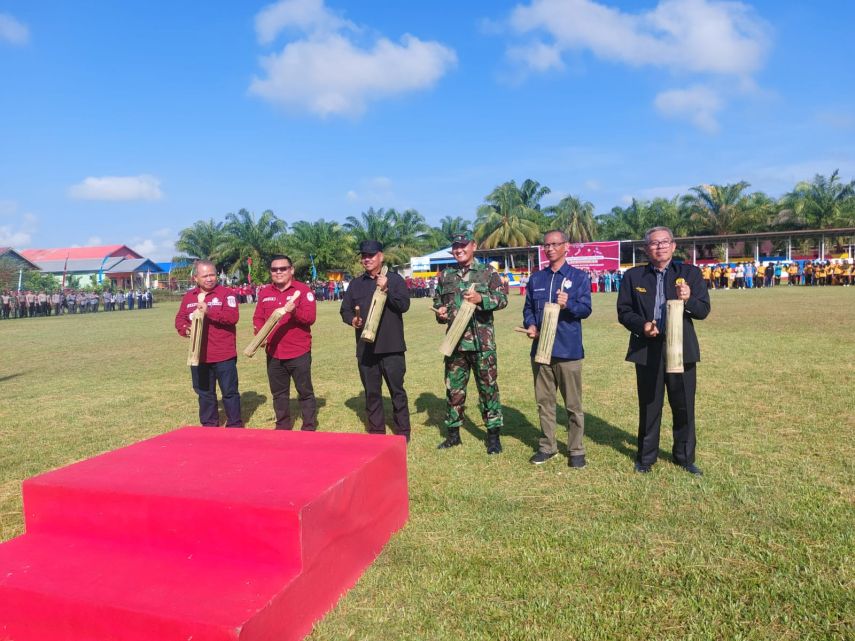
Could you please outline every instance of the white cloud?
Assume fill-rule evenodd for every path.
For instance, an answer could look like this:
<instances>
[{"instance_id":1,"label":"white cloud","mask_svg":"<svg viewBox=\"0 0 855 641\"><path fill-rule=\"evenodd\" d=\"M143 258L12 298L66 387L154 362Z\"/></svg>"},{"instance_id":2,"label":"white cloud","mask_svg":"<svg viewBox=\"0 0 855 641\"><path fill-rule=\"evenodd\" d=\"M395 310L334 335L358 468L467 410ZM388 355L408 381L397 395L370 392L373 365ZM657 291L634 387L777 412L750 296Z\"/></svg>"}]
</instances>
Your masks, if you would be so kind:
<instances>
[{"instance_id":1,"label":"white cloud","mask_svg":"<svg viewBox=\"0 0 855 641\"><path fill-rule=\"evenodd\" d=\"M84 246L99 246L103 245L102 237L98 236L90 236L87 240Z\"/></svg>"},{"instance_id":2,"label":"white cloud","mask_svg":"<svg viewBox=\"0 0 855 641\"><path fill-rule=\"evenodd\" d=\"M0 224L0 246L5 246L12 247L16 249L26 249L30 245L33 235L38 229L38 219L33 213L25 213L20 215L20 219L10 224ZM5 217L17 217L17 204L11 201L3 201L1 214Z\"/></svg>"},{"instance_id":3,"label":"white cloud","mask_svg":"<svg viewBox=\"0 0 855 641\"><path fill-rule=\"evenodd\" d=\"M624 12L593 0L532 0L531 4L515 6L510 18L510 27L519 34L545 34L561 51L588 50L601 59L637 66L647 65L660 66L673 70L731 75L751 75L762 66L769 46L768 27L747 5L740 2L718 2L714 0L661 0L654 9L635 14ZM535 48L543 46L543 41L536 41L528 46Z\"/></svg>"},{"instance_id":4,"label":"white cloud","mask_svg":"<svg viewBox=\"0 0 855 641\"><path fill-rule=\"evenodd\" d=\"M284 0L264 9L256 18L256 29L261 43L272 41L281 30L289 27L301 32L301 37L284 45L281 51L259 58L264 74L253 79L249 88L250 92L287 109L309 112L324 117L333 115L357 116L363 113L371 101L431 87L456 64L457 58L453 50L438 42L421 40L407 33L397 43L380 36L369 47L356 43L351 32L358 30L355 26L334 14L319 0Z\"/></svg>"},{"instance_id":5,"label":"white cloud","mask_svg":"<svg viewBox=\"0 0 855 641\"><path fill-rule=\"evenodd\" d=\"M29 41L29 30L27 26L17 20L13 16L4 13L0 13L0 42L5 42L15 45L26 45Z\"/></svg>"},{"instance_id":6,"label":"white cloud","mask_svg":"<svg viewBox=\"0 0 855 641\"><path fill-rule=\"evenodd\" d=\"M160 185L160 180L154 176L148 175L140 175L138 176L118 176L88 177L81 182L69 188L68 193L71 198L83 200L126 201L145 200L149 201L162 199L163 195Z\"/></svg>"},{"instance_id":7,"label":"white cloud","mask_svg":"<svg viewBox=\"0 0 855 641\"><path fill-rule=\"evenodd\" d=\"M572 52L589 52L599 59L632 67L657 67L683 76L696 75L731 80L730 91L745 94L758 92L752 76L764 66L771 43L771 28L746 3L735 1L703 0L660 0L654 8L636 13L627 12L594 0L532 0L514 7L508 20L508 29L524 41L510 44L507 49L508 58L530 71L540 72L564 67L563 55ZM708 133L718 131L716 114L726 106L724 100L704 83L685 88L663 91L655 99L656 110L668 117L687 120Z\"/></svg>"},{"instance_id":8,"label":"white cloud","mask_svg":"<svg viewBox=\"0 0 855 641\"><path fill-rule=\"evenodd\" d=\"M715 133L720 129L715 115L724 107L723 101L715 91L709 87L701 85L696 85L685 89L673 89L662 92L657 95L654 102L656 109L666 117L687 120L708 133Z\"/></svg>"},{"instance_id":9,"label":"white cloud","mask_svg":"<svg viewBox=\"0 0 855 641\"><path fill-rule=\"evenodd\" d=\"M291 28L305 33L320 32L333 32L346 28L355 29L355 25L344 19L326 7L323 0L283 0L267 6L256 15L255 26L258 39L261 44L270 44L282 31Z\"/></svg>"},{"instance_id":10,"label":"white cloud","mask_svg":"<svg viewBox=\"0 0 855 641\"><path fill-rule=\"evenodd\" d=\"M155 230L146 236L137 236L132 238L127 245L143 256L156 261L167 261L172 259L177 253L175 246L175 234L168 228Z\"/></svg>"}]
</instances>

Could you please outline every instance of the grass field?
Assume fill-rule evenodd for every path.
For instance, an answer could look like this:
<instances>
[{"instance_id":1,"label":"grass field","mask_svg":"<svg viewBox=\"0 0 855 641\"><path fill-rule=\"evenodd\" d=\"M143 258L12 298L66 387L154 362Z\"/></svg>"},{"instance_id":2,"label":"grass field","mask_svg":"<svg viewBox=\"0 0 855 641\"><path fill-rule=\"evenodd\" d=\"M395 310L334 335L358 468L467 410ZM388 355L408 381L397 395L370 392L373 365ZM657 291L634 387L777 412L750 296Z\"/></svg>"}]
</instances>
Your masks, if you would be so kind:
<instances>
[{"instance_id":1,"label":"grass field","mask_svg":"<svg viewBox=\"0 0 855 641\"><path fill-rule=\"evenodd\" d=\"M416 300L407 316L408 388L414 429L409 458L411 518L357 585L317 627L311 640L511 640L554 641L570 639L852 639L855 635L855 447L855 288L779 288L768 291L713 291L711 317L697 324L703 359L698 372L698 464L706 474L699 480L670 464L669 416L664 423L661 460L649 476L632 473L636 416L633 367L623 361L628 333L615 322L615 294L594 295L594 314L585 324L584 399L588 468L571 471L559 457L538 468L527 463L539 436L528 355L528 339L511 331L521 318L520 296L498 315L499 380L505 412L504 454L487 458L473 386L463 447L437 452L444 406L441 360L437 350L442 335L425 300ZM0 322L0 534L4 540L22 533L20 482L30 475L197 421L195 400L185 364L186 344L173 331L174 302L144 311ZM313 368L321 430L361 431L361 391L353 355L353 334L339 320L336 304L321 304L314 333ZM262 359L240 359L243 413L249 427L267 429L274 420ZM249 342L251 307L243 306L238 343Z\"/></svg>"}]
</instances>

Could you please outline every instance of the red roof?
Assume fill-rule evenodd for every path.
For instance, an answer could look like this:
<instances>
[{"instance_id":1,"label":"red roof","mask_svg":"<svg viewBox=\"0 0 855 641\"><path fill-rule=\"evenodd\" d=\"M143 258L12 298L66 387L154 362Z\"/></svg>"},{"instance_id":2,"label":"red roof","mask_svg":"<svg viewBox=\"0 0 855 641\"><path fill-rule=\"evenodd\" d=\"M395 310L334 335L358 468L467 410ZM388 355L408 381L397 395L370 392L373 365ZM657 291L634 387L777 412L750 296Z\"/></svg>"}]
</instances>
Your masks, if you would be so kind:
<instances>
[{"instance_id":1,"label":"red roof","mask_svg":"<svg viewBox=\"0 0 855 641\"><path fill-rule=\"evenodd\" d=\"M124 245L110 245L108 246L99 246L64 248L42 249L29 249L19 253L30 261L46 261L72 259L102 259L108 257L143 258L141 255Z\"/></svg>"}]
</instances>

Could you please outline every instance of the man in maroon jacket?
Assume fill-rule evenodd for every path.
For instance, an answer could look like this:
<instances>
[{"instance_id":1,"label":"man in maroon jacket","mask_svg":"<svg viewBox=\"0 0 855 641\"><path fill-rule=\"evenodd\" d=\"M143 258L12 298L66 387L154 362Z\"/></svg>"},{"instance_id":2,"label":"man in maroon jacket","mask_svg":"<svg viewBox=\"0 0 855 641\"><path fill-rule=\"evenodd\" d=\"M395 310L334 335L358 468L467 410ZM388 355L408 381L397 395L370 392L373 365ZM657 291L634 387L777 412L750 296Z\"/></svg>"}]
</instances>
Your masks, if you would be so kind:
<instances>
[{"instance_id":1,"label":"man in maroon jacket","mask_svg":"<svg viewBox=\"0 0 855 641\"><path fill-rule=\"evenodd\" d=\"M258 291L253 323L256 334L276 308L284 307L285 313L267 340L267 370L276 420L276 429L293 429L294 422L290 412L290 383L293 378L302 414L302 431L313 431L317 429L317 406L311 378L311 325L316 321L316 301L311 289L306 284L293 280L293 265L289 256L277 255L271 259L270 271L272 283L264 286Z\"/></svg>"},{"instance_id":2,"label":"man in maroon jacket","mask_svg":"<svg viewBox=\"0 0 855 641\"><path fill-rule=\"evenodd\" d=\"M233 292L218 284L215 265L209 261L196 261L193 271L197 286L185 294L175 318L175 326L180 336L189 337L191 324L191 314L199 308L205 317L199 366L191 366L191 374L194 391L198 394L200 423L205 426L219 426L216 385L219 384L227 419L226 427L243 427L238 386L236 339L236 325L239 319L238 302ZM198 302L199 293L204 293L203 303Z\"/></svg>"}]
</instances>

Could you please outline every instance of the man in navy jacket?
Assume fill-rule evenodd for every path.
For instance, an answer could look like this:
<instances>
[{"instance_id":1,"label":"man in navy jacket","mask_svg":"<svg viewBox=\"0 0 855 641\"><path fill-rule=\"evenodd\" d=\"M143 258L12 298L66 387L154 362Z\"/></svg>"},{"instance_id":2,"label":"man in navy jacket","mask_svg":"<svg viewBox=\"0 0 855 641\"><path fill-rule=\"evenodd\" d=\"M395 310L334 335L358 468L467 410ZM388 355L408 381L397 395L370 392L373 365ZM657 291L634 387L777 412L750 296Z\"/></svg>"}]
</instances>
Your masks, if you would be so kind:
<instances>
[{"instance_id":1,"label":"man in navy jacket","mask_svg":"<svg viewBox=\"0 0 855 641\"><path fill-rule=\"evenodd\" d=\"M710 312L710 298L700 270L693 265L672 262L672 257L676 246L671 230L666 227L654 227L645 233L645 244L650 263L627 270L617 300L618 321L631 332L626 360L635 364L639 408L638 447L635 470L641 473L649 473L658 456L660 427L664 395L666 388L673 416L673 462L698 477L703 473L695 465L696 434L694 405L696 388L696 364L701 358L692 319L704 320ZM686 303L683 318L683 352L684 374L665 373L665 340L666 300L680 299Z\"/></svg>"},{"instance_id":2,"label":"man in navy jacket","mask_svg":"<svg viewBox=\"0 0 855 641\"><path fill-rule=\"evenodd\" d=\"M538 451L529 459L532 464L543 464L558 453L555 431L556 427L556 391L561 391L568 417L568 463L571 468L585 467L585 451L583 443L584 415L582 408L582 360L584 356L581 321L591 315L591 282L587 273L566 264L567 237L561 230L550 230L544 236L543 246L549 263L548 267L533 274L529 280L523 312L524 325L530 338L534 339L531 351L535 393L542 433ZM550 365L536 363L533 358L537 350L544 306L548 302L557 303L561 307Z\"/></svg>"}]
</instances>

